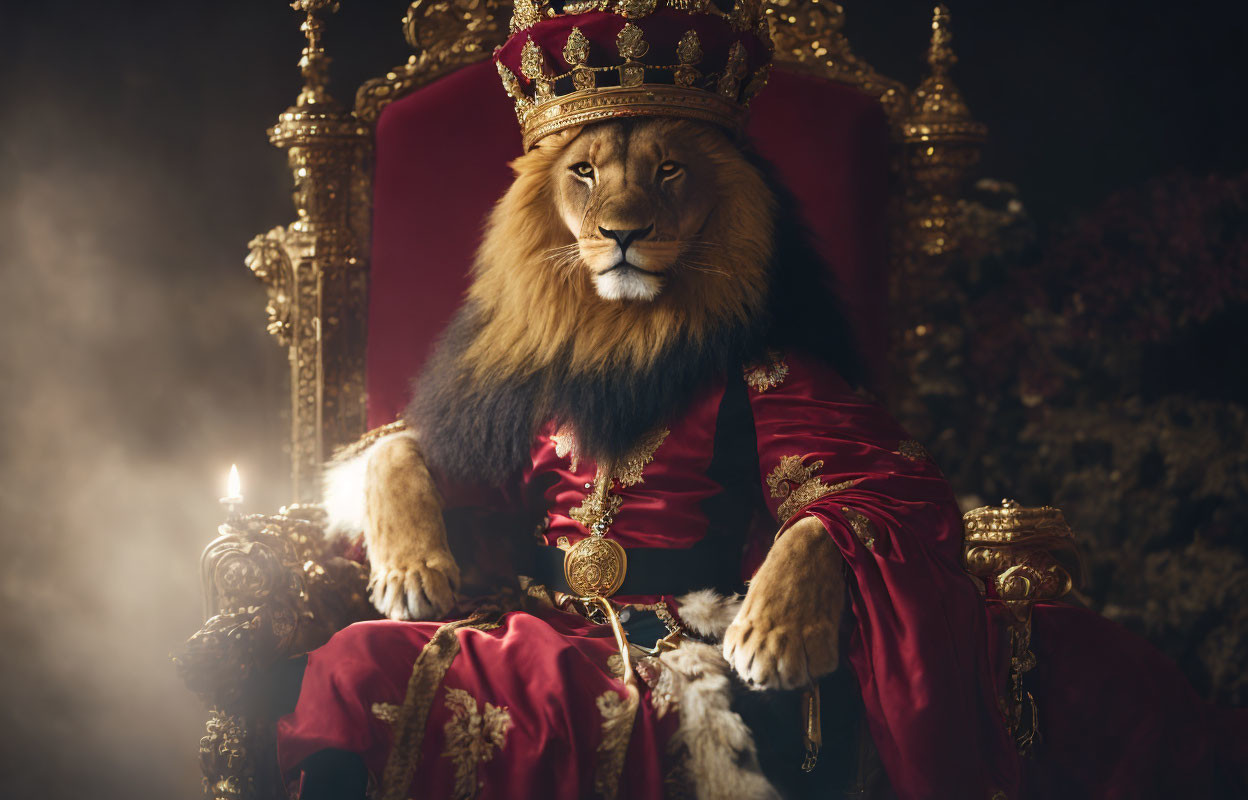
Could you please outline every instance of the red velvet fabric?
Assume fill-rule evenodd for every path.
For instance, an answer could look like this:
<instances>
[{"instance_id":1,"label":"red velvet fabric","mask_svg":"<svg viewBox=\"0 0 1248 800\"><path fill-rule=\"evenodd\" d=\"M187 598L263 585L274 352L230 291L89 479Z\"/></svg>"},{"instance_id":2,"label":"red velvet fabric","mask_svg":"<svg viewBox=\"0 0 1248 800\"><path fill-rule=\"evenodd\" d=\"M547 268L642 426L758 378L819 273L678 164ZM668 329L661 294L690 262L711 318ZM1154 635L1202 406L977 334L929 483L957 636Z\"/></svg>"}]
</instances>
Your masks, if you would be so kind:
<instances>
[{"instance_id":1,"label":"red velvet fabric","mask_svg":"<svg viewBox=\"0 0 1248 800\"><path fill-rule=\"evenodd\" d=\"M392 422L407 402L409 383L462 298L486 213L511 182L507 162L520 155L520 130L492 63L484 62L460 70L387 106L377 125L367 371L369 425ZM775 165L782 181L794 192L817 245L837 281L860 348L868 364L882 365L886 333L885 210L888 194L888 134L883 111L876 101L846 86L778 70L754 103L749 132L759 151Z\"/></svg>"}]
</instances>

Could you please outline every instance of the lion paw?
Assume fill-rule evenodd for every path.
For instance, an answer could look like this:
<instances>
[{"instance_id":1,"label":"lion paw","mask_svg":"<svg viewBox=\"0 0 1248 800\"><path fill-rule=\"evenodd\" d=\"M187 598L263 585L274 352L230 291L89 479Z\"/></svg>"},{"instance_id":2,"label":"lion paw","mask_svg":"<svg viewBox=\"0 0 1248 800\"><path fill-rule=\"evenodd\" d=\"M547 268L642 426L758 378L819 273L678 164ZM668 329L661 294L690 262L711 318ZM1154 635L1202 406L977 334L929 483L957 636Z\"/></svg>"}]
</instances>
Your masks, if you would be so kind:
<instances>
[{"instance_id":1,"label":"lion paw","mask_svg":"<svg viewBox=\"0 0 1248 800\"><path fill-rule=\"evenodd\" d=\"M455 593L460 581L459 571L450 554L419 560L409 568L383 568L375 570L370 583L372 604L389 619L409 621L441 619L456 605Z\"/></svg>"},{"instance_id":2,"label":"lion paw","mask_svg":"<svg viewBox=\"0 0 1248 800\"><path fill-rule=\"evenodd\" d=\"M834 671L838 662L836 642L837 629L831 622L821 621L800 627L765 619L757 620L742 614L727 631L724 644L725 657L734 670L754 689L794 689L808 686L817 679Z\"/></svg>"},{"instance_id":3,"label":"lion paw","mask_svg":"<svg viewBox=\"0 0 1248 800\"><path fill-rule=\"evenodd\" d=\"M844 603L840 556L818 519L807 517L793 524L777 542L755 576L738 615L724 633L724 657L745 682L757 689L792 689L804 687L837 669L839 628Z\"/></svg>"}]
</instances>

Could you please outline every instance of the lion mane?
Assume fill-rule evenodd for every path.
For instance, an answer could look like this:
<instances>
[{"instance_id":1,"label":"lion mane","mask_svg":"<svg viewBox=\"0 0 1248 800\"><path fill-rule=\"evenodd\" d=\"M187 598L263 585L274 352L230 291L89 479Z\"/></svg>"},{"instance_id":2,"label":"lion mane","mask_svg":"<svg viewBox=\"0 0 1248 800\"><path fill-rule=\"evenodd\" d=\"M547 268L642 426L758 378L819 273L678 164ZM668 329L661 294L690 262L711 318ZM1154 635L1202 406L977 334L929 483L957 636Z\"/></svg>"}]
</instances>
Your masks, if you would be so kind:
<instances>
[{"instance_id":1,"label":"lion mane","mask_svg":"<svg viewBox=\"0 0 1248 800\"><path fill-rule=\"evenodd\" d=\"M582 455L600 461L622 457L641 437L680 412L699 390L718 377L735 374L770 348L798 348L828 362L850 381L857 379L860 365L829 283L829 272L812 249L789 193L775 180L766 161L726 137L685 123L673 134L702 136L714 166L715 206L701 233L696 262L680 262L667 289L652 301L609 301L597 296L586 273L557 268L551 255L567 249L570 236L558 210L550 182L559 147L539 147L512 163L516 179L489 216L466 298L416 379L404 418L417 433L427 463L450 480L476 484L502 484L526 464L537 428L548 421L572 427Z\"/></svg>"}]
</instances>

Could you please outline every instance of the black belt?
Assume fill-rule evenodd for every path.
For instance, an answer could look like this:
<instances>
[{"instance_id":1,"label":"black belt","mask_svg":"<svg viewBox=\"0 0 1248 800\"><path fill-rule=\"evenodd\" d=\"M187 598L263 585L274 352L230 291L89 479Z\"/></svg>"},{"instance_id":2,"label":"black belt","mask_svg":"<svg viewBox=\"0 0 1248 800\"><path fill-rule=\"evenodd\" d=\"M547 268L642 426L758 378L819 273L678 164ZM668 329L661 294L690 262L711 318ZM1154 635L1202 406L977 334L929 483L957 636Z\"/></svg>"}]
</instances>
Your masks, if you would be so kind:
<instances>
[{"instance_id":1,"label":"black belt","mask_svg":"<svg viewBox=\"0 0 1248 800\"><path fill-rule=\"evenodd\" d=\"M723 551L727 548L709 546L712 542L704 540L687 549L661 548L626 548L627 564L625 579L615 595L661 595L678 596L700 589L715 589L725 594L741 590L740 555ZM552 546L538 546L535 559L535 580L556 591L571 593L564 572L565 550Z\"/></svg>"}]
</instances>

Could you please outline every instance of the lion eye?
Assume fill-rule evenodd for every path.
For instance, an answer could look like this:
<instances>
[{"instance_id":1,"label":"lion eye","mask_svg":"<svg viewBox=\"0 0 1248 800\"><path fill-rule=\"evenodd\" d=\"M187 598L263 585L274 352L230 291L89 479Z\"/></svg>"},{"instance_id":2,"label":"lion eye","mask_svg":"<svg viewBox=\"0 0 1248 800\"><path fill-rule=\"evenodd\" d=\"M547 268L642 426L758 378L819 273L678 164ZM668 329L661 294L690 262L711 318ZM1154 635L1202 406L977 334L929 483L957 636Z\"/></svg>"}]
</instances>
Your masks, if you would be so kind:
<instances>
[{"instance_id":1,"label":"lion eye","mask_svg":"<svg viewBox=\"0 0 1248 800\"><path fill-rule=\"evenodd\" d=\"M592 179L594 175L594 167L588 162L580 162L573 165L569 168L572 173L581 178L588 178Z\"/></svg>"},{"instance_id":2,"label":"lion eye","mask_svg":"<svg viewBox=\"0 0 1248 800\"><path fill-rule=\"evenodd\" d=\"M676 177L683 171L683 165L669 160L660 164L658 170L658 176L660 180L665 180Z\"/></svg>"}]
</instances>

